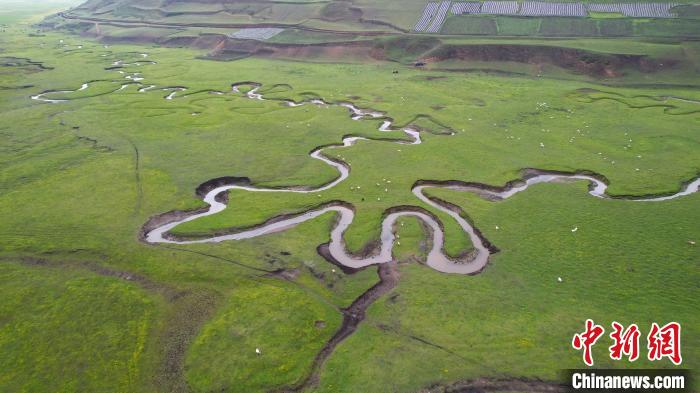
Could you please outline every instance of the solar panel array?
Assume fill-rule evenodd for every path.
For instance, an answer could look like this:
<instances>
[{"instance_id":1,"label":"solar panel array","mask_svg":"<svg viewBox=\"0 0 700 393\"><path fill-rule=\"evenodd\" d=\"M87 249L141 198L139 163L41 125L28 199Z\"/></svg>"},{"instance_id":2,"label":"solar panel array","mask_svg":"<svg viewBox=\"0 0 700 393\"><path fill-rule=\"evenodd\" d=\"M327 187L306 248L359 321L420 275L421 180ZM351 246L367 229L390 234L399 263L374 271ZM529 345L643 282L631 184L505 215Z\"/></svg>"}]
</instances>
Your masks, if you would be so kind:
<instances>
[{"instance_id":1,"label":"solar panel array","mask_svg":"<svg viewBox=\"0 0 700 393\"><path fill-rule=\"evenodd\" d=\"M668 18L676 16L671 13L671 8L672 8L678 5L674 3L615 3L611 4L599 3L588 3L588 9L593 12L600 12L619 13L629 17L645 17Z\"/></svg>"},{"instance_id":2,"label":"solar panel array","mask_svg":"<svg viewBox=\"0 0 700 393\"><path fill-rule=\"evenodd\" d=\"M624 4L619 4L622 14L631 17L648 17L669 18L674 16L669 10L678 4L666 3L622 3Z\"/></svg>"},{"instance_id":3,"label":"solar panel array","mask_svg":"<svg viewBox=\"0 0 700 393\"><path fill-rule=\"evenodd\" d=\"M620 4L602 3L590 3L586 5L590 11L597 12L598 12L621 13L620 6Z\"/></svg>"},{"instance_id":4,"label":"solar panel array","mask_svg":"<svg viewBox=\"0 0 700 393\"><path fill-rule=\"evenodd\" d=\"M465 14L477 14L481 12L481 2L461 2L453 4L451 10L452 14L458 15Z\"/></svg>"},{"instance_id":5,"label":"solar panel array","mask_svg":"<svg viewBox=\"0 0 700 393\"><path fill-rule=\"evenodd\" d=\"M444 1L440 2L429 2L424 9L422 15L413 30L420 32L438 33L444 22L448 11L455 15L472 14L505 15L513 15L537 17L555 16L566 17L587 17L589 12L596 12L619 13L628 17L663 18L668 18L676 16L671 13L671 9L679 4L672 3L590 3L585 5L581 3L551 3L539 1L525 1L521 3L514 1L456 2Z\"/></svg>"},{"instance_id":6,"label":"solar panel array","mask_svg":"<svg viewBox=\"0 0 700 393\"><path fill-rule=\"evenodd\" d=\"M439 6L437 14L432 22L426 31L430 33L436 33L440 31L445 20L447 13L450 9L451 1L442 1Z\"/></svg>"},{"instance_id":7,"label":"solar panel array","mask_svg":"<svg viewBox=\"0 0 700 393\"><path fill-rule=\"evenodd\" d=\"M416 24L414 28L415 31L420 32L425 31L433 17L436 13L438 9L438 2L429 2L424 9L422 15Z\"/></svg>"},{"instance_id":8,"label":"solar panel array","mask_svg":"<svg viewBox=\"0 0 700 393\"><path fill-rule=\"evenodd\" d=\"M482 5L481 13L485 14L500 15L513 15L517 14L519 9L519 5L517 1L485 1Z\"/></svg>"},{"instance_id":9,"label":"solar panel array","mask_svg":"<svg viewBox=\"0 0 700 393\"><path fill-rule=\"evenodd\" d=\"M519 15L528 16L560 16L583 17L587 17L587 12L582 3L550 3L534 1L526 1L522 3Z\"/></svg>"}]
</instances>

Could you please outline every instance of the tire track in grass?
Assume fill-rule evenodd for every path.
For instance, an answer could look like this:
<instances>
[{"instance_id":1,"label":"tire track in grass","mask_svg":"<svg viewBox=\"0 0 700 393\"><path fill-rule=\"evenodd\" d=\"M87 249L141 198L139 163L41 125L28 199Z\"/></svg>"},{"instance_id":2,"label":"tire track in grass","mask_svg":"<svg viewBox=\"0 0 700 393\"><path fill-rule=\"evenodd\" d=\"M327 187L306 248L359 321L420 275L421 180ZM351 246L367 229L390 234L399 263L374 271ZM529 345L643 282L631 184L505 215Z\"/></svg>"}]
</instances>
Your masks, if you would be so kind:
<instances>
[{"instance_id":1,"label":"tire track in grass","mask_svg":"<svg viewBox=\"0 0 700 393\"><path fill-rule=\"evenodd\" d=\"M134 174L135 184L137 195L134 210L134 214L137 215L140 213L142 208L144 195L142 182L141 179L140 169L141 164L140 153L138 147L133 140L129 137L123 134L118 134L129 143L133 151L134 161Z\"/></svg>"}]
</instances>

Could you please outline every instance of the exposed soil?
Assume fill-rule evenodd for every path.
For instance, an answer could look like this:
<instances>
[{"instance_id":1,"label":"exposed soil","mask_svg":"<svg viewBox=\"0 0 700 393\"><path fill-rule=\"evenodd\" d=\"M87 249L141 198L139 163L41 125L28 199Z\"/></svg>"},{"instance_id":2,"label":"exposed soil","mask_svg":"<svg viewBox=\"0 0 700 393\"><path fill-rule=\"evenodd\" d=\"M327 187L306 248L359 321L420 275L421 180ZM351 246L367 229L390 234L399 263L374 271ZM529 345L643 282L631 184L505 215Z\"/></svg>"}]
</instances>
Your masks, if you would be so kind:
<instances>
[{"instance_id":1,"label":"exposed soil","mask_svg":"<svg viewBox=\"0 0 700 393\"><path fill-rule=\"evenodd\" d=\"M248 177L241 177L227 176L223 177L211 179L201 184L196 188L195 192L198 197L203 198L208 193L212 190L225 185L236 184L245 185L249 185L252 183Z\"/></svg>"},{"instance_id":2,"label":"exposed soil","mask_svg":"<svg viewBox=\"0 0 700 393\"><path fill-rule=\"evenodd\" d=\"M672 66L677 62L669 59L653 59L643 55L613 54L600 53L571 48L548 46L526 45L504 45L486 44L484 45L444 45L423 56L422 60L427 63L433 63L448 60L516 62L536 65L549 64L588 75L600 77L615 77L623 75L625 68L643 72L655 72Z\"/></svg>"},{"instance_id":3,"label":"exposed soil","mask_svg":"<svg viewBox=\"0 0 700 393\"><path fill-rule=\"evenodd\" d=\"M182 220L192 215L206 212L209 207L204 207L191 211L180 211L182 210L173 211L153 216L144 224L138 233L138 240L145 242L146 240L146 234L155 229L172 222Z\"/></svg>"}]
</instances>

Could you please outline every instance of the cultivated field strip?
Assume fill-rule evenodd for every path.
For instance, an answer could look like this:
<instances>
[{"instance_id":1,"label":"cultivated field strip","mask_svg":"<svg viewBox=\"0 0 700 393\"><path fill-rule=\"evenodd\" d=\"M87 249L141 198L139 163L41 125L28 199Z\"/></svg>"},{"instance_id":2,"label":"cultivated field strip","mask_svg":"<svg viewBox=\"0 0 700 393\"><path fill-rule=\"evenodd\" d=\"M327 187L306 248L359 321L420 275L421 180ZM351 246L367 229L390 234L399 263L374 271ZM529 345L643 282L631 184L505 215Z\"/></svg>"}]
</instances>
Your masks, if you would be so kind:
<instances>
[{"instance_id":1,"label":"cultivated field strip","mask_svg":"<svg viewBox=\"0 0 700 393\"><path fill-rule=\"evenodd\" d=\"M269 39L277 35L284 30L280 28L245 28L237 31L228 35L230 38L245 39L259 40L261 41Z\"/></svg>"},{"instance_id":2,"label":"cultivated field strip","mask_svg":"<svg viewBox=\"0 0 700 393\"><path fill-rule=\"evenodd\" d=\"M582 3L551 3L532 1L527 1L522 3L519 15L528 16L560 16L583 17L587 16L587 11Z\"/></svg>"},{"instance_id":3,"label":"cultivated field strip","mask_svg":"<svg viewBox=\"0 0 700 393\"><path fill-rule=\"evenodd\" d=\"M482 2L461 2L452 4L451 13L456 15L467 14L477 14L481 12L481 8Z\"/></svg>"},{"instance_id":4,"label":"cultivated field strip","mask_svg":"<svg viewBox=\"0 0 700 393\"><path fill-rule=\"evenodd\" d=\"M429 2L424 9L422 15L419 20L416 24L414 28L415 31L420 32L425 31L429 24L432 19L437 12L438 8L438 2Z\"/></svg>"},{"instance_id":5,"label":"cultivated field strip","mask_svg":"<svg viewBox=\"0 0 700 393\"><path fill-rule=\"evenodd\" d=\"M430 33L436 33L440 31L445 20L447 13L450 9L451 1L442 1L439 6L437 13L434 19L426 31Z\"/></svg>"},{"instance_id":6,"label":"cultivated field strip","mask_svg":"<svg viewBox=\"0 0 700 393\"><path fill-rule=\"evenodd\" d=\"M485 14L498 15L517 15L519 8L519 3L516 1L487 1L482 4L481 13Z\"/></svg>"}]
</instances>

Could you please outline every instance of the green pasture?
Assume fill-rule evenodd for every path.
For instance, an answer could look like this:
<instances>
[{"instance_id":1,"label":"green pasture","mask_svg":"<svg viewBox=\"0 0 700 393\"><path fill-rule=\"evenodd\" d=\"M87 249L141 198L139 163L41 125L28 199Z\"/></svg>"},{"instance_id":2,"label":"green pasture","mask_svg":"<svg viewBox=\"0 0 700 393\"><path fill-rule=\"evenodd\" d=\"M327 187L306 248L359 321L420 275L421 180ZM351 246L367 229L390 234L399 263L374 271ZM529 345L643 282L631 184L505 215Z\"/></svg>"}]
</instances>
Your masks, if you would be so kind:
<instances>
[{"instance_id":1,"label":"green pasture","mask_svg":"<svg viewBox=\"0 0 700 393\"><path fill-rule=\"evenodd\" d=\"M609 180L612 195L643 195L674 192L700 172L699 95L695 72L699 52L695 42L640 42L629 39L529 41L609 53L633 53L676 62L659 72L626 71L616 76L592 77L545 65L491 63L464 73L470 62L413 67L408 60L442 44L438 41L411 39L390 50L393 62L321 63L253 58L227 62L203 61L204 50L104 43L79 36L50 32L34 37L25 26L11 26L0 34L1 57L30 60L0 66L0 279L3 304L0 308L0 391L201 392L259 392L291 386L307 377L315 355L343 321L341 310L378 281L375 267L349 276L317 254L316 246L327 241L334 218L331 213L288 230L252 240L186 246L145 244L138 239L142 225L155 214L204 207L194 188L213 177L241 176L260 186L319 186L335 179L337 172L307 154L317 146L338 143L347 135L388 139L357 142L356 146L326 150L326 154L351 164L350 178L330 190L309 194L231 192L225 212L179 226L174 232L181 236L199 237L255 225L280 214L300 212L334 200L354 204L357 214L344 239L354 252L377 238L384 211L398 205L419 206L435 214L445 226L447 252L454 255L470 249L469 241L452 219L417 200L409 190L418 179L472 181L498 186L520 177L522 168L596 172ZM581 354L570 348L571 338L589 317L609 329L611 322L636 323L646 333L651 322L681 321L683 328L684 368L698 368L700 336L697 312L700 227L697 194L661 204L597 199L587 194L584 182L539 185L506 201L494 202L456 191L430 190L430 195L456 204L499 250L480 276L443 275L421 264L427 247L424 229L415 219L403 219L397 228L402 244L395 248L401 277L398 287L369 308L366 321L328 359L315 392L415 392L432 385L479 378L527 378L555 381L560 369L581 366ZM420 125L423 145L401 145L402 131L378 132L380 120L351 121L347 108L306 105L290 109L278 99L348 101L386 113L397 126ZM146 78L140 83L158 87L141 94L135 84L115 92L127 80L111 65L115 62L156 61L120 68ZM256 81L269 101L256 101L231 91L231 82ZM49 95L69 102L49 105L29 98L48 90L74 90L94 80L83 92ZM605 367L631 366L608 358L603 344L595 351L597 365ZM456 37L444 41L453 44L494 42ZM639 361L633 367L670 367L670 363ZM387 12L379 3L364 1L379 15ZM186 87L171 100L164 99L174 87ZM294 278L285 279L273 274L281 268Z\"/></svg>"}]
</instances>

